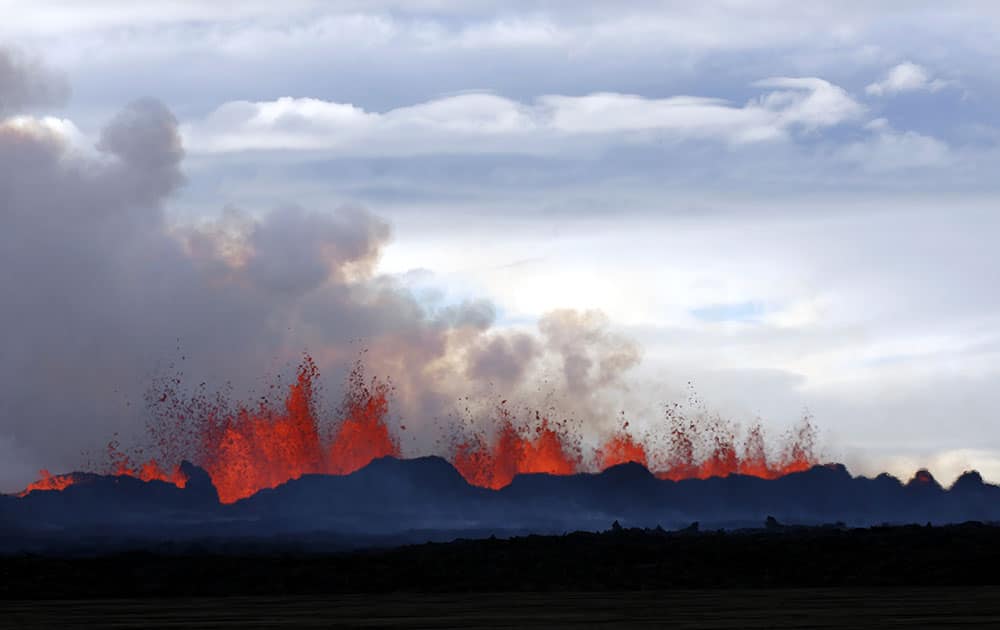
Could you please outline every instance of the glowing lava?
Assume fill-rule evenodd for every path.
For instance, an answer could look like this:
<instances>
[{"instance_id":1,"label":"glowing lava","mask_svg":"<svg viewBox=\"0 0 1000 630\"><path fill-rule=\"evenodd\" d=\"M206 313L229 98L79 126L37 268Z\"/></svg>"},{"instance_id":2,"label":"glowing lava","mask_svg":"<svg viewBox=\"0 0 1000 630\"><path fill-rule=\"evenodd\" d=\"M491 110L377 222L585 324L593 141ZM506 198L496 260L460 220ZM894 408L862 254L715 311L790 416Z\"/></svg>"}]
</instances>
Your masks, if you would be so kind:
<instances>
[{"instance_id":1,"label":"glowing lava","mask_svg":"<svg viewBox=\"0 0 1000 630\"><path fill-rule=\"evenodd\" d=\"M44 469L39 471L39 479L31 483L20 493L16 496L22 497L32 492L39 491L61 491L77 482L77 476L73 474L52 475L48 470Z\"/></svg>"},{"instance_id":2,"label":"glowing lava","mask_svg":"<svg viewBox=\"0 0 1000 630\"><path fill-rule=\"evenodd\" d=\"M185 488L187 481L187 476L177 467L168 475L159 465L154 458L137 467L132 467L128 462L127 458L119 458L110 472L111 475L132 477L147 482L156 480L172 484L180 488ZM39 472L39 479L31 483L20 493L16 496L23 497L33 492L40 491L61 491L72 485L83 483L90 477L75 473L54 475L42 468Z\"/></svg>"},{"instance_id":3,"label":"glowing lava","mask_svg":"<svg viewBox=\"0 0 1000 630\"><path fill-rule=\"evenodd\" d=\"M768 459L762 427L758 424L751 425L741 450L736 447L736 430L719 417L703 420L685 418L675 407L668 408L669 445L666 455L655 468L657 477L678 481L682 479L720 477L738 474L770 479L796 472L807 470L818 462L814 451L815 431L808 416L794 432L786 436L780 453Z\"/></svg>"},{"instance_id":4,"label":"glowing lava","mask_svg":"<svg viewBox=\"0 0 1000 630\"><path fill-rule=\"evenodd\" d=\"M261 398L255 405L230 407L221 395L212 400L202 393L187 400L178 393L179 379L150 399L157 421L149 426L161 456L137 466L111 442L108 448L110 474L167 482L183 488L188 481L178 466L181 459L190 459L207 471L223 503L230 503L307 474L350 474L382 456L400 456L399 442L388 424L390 385L376 378L367 381L359 361L348 376L343 403L336 418L322 424L316 405L318 370L311 357L306 355L280 403ZM495 489L509 485L516 475L527 473L566 475L632 462L644 465L662 479L676 480L727 476L734 474L773 478L810 468L818 462L814 452L815 431L808 418L796 431L784 436L782 448L769 457L760 424L751 426L738 448L735 428L718 417L685 416L677 404L667 408L665 422L648 430L641 440L629 433L627 422L595 448L585 465L579 432L568 431L566 423L553 423L536 412L524 420L516 419L504 402L498 408L490 430L470 433L454 431L449 459L462 476L473 485ZM20 496L39 490L62 490L86 478L77 474L53 475L43 469L39 480L29 485ZM171 468L160 467L162 460L175 465Z\"/></svg>"},{"instance_id":5,"label":"glowing lava","mask_svg":"<svg viewBox=\"0 0 1000 630\"><path fill-rule=\"evenodd\" d=\"M599 469L603 470L613 466L630 462L638 463L648 468L648 459L645 447L627 432L628 425L626 421L620 431L608 438L604 444L597 450L597 461Z\"/></svg>"},{"instance_id":6,"label":"glowing lava","mask_svg":"<svg viewBox=\"0 0 1000 630\"><path fill-rule=\"evenodd\" d=\"M326 470L332 474L348 474L362 468L374 459L387 456L400 456L399 442L391 433L385 420L388 415L388 398L390 391L388 383L373 380L366 385L361 367L356 365L349 377L344 403L344 418L337 428L327 453Z\"/></svg>"},{"instance_id":7,"label":"glowing lava","mask_svg":"<svg viewBox=\"0 0 1000 630\"><path fill-rule=\"evenodd\" d=\"M516 424L511 412L503 404L497 409L498 417L496 435L491 445L481 434L456 444L451 462L467 481L474 485L495 489L501 488L509 484L518 473L545 473L557 475L573 474L580 469L580 458L569 445L567 437L552 428L547 420L536 413L534 426Z\"/></svg>"},{"instance_id":8,"label":"glowing lava","mask_svg":"<svg viewBox=\"0 0 1000 630\"><path fill-rule=\"evenodd\" d=\"M299 367L296 382L290 385L283 409L272 409L263 401L253 410L240 406L232 414L222 409L212 410L207 417L201 435L201 465L209 474L222 502L230 503L253 494L263 488L271 488L306 474L324 472L324 459L312 402L312 385L318 371L311 359L307 358Z\"/></svg>"},{"instance_id":9,"label":"glowing lava","mask_svg":"<svg viewBox=\"0 0 1000 630\"><path fill-rule=\"evenodd\" d=\"M321 437L320 424L314 402L314 386L320 372L308 355L299 367L296 380L290 387L282 409L272 409L265 400L254 411L241 406L233 413L217 408L211 409L202 425L199 463L209 474L222 502L229 503L249 496L264 488L272 488L306 474L349 474L379 457L400 455L399 446L385 422L388 414L388 385L375 379L366 384L361 366L356 365L349 378L341 418L333 437L326 445Z\"/></svg>"},{"instance_id":10,"label":"glowing lava","mask_svg":"<svg viewBox=\"0 0 1000 630\"><path fill-rule=\"evenodd\" d=\"M187 477L180 469L178 464L169 474L162 469L156 459L150 459L140 465L134 465L128 455L119 450L117 440L112 440L107 446L110 474L116 476L125 476L137 478L146 482L156 480L170 483L180 488L185 488L187 481Z\"/></svg>"}]
</instances>

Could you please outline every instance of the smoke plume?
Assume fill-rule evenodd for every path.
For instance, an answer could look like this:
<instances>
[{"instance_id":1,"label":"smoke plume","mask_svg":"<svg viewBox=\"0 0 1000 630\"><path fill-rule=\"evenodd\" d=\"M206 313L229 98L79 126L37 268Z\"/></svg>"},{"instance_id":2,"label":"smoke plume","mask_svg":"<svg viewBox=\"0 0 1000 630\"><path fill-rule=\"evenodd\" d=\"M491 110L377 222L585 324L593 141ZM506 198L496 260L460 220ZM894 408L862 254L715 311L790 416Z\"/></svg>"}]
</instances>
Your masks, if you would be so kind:
<instances>
[{"instance_id":1,"label":"smoke plume","mask_svg":"<svg viewBox=\"0 0 1000 630\"><path fill-rule=\"evenodd\" d=\"M176 119L164 105L151 99L132 103L107 123L94 147L81 150L53 120L20 115L27 108L57 103L67 95L64 83L37 63L0 51L0 294L5 296L0 322L7 335L0 367L0 490L21 489L41 466L68 471L83 465L81 452L96 452L115 434L125 443L143 435L143 395L151 380L168 370L178 370L188 382L232 383L237 389L259 384L261 374L293 364L308 350L328 379L335 383L362 351L368 372L392 378L394 410L410 427L402 450L435 451L435 419L456 413L462 399L486 394L526 400L563 391L566 413L585 423L602 415L601 391L621 386L623 373L639 360L636 345L610 333L601 314L560 311L543 318L537 331L497 329L494 308L488 301L472 301L439 309L424 304L395 280L375 273L378 257L392 236L389 224L365 209L284 206L256 218L229 206L211 223L177 225L165 208L183 183L183 150Z\"/></svg>"},{"instance_id":2,"label":"smoke plume","mask_svg":"<svg viewBox=\"0 0 1000 630\"><path fill-rule=\"evenodd\" d=\"M39 60L18 51L0 47L0 116L16 114L24 109L38 106L61 105L69 96L69 89L65 79L47 67Z\"/></svg>"}]
</instances>

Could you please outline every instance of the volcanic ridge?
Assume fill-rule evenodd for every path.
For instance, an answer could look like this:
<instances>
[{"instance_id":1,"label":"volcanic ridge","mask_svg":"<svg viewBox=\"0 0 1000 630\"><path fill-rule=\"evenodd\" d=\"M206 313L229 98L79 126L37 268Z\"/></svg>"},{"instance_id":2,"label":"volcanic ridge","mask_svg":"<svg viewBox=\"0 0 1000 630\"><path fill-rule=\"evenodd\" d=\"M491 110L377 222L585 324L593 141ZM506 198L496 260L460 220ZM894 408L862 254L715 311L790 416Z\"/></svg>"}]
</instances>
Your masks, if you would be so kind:
<instances>
[{"instance_id":1,"label":"volcanic ridge","mask_svg":"<svg viewBox=\"0 0 1000 630\"><path fill-rule=\"evenodd\" d=\"M389 411L391 388L386 381L366 378L360 361L347 379L343 403L334 418L324 418L317 410L314 384L320 373L307 355L289 386L273 388L282 398L235 405L201 392L185 394L179 379L165 381L148 398L154 420L149 427L158 455L141 460L110 442L104 471L55 474L42 470L39 479L15 496L0 496L0 552L98 540L101 545L127 545L129 540L255 539L316 536L335 548L447 538L458 535L540 533L599 529L616 520L628 527L683 527L694 521L717 527L738 528L762 522L768 515L797 525L840 522L860 527L879 523L945 523L1000 520L1000 489L970 471L945 490L923 469L905 484L886 473L874 478L852 477L842 464L818 465L811 422L785 435L779 448L768 448L760 425L751 426L740 442L734 427L718 419L687 415L676 406L668 407L660 434L631 435L627 422L587 454L580 437L565 421L552 421L535 411L518 418L503 400L483 432L453 431L447 459L435 455L402 460L399 436L407 427L391 425Z\"/></svg>"},{"instance_id":2,"label":"volcanic ridge","mask_svg":"<svg viewBox=\"0 0 1000 630\"><path fill-rule=\"evenodd\" d=\"M821 465L771 480L745 475L675 481L656 477L640 464L626 462L598 473L517 475L509 485L497 491L472 485L447 461L436 456L406 460L385 456L348 475L309 474L232 503L222 503L206 471L186 462L180 468L186 479L184 488L161 480L146 481L127 475L78 474L77 482L61 490L40 490L21 496L0 496L0 550L9 552L79 546L127 546L137 541L248 540L319 540L335 549L492 534L551 533L602 529L615 520L628 527L679 528L697 520L705 527L737 528L759 525L770 515L786 523L815 524L838 522L853 526L887 523L952 523L968 521L1000 521L1000 487L985 483L977 472L966 472L947 490L922 470L906 484L886 474L873 478L852 477L842 464Z\"/></svg>"}]
</instances>

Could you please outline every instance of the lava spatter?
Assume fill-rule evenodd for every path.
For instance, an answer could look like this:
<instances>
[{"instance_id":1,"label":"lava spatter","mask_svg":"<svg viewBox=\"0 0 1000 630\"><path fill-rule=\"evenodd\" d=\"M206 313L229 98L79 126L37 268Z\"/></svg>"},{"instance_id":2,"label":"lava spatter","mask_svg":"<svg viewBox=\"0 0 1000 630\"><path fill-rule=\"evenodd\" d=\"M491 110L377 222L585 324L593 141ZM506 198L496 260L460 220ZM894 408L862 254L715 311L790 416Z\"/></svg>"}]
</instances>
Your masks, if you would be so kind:
<instances>
[{"instance_id":1,"label":"lava spatter","mask_svg":"<svg viewBox=\"0 0 1000 630\"><path fill-rule=\"evenodd\" d=\"M186 399L181 393L180 379L165 381L149 401L154 411L149 433L161 456L146 459L127 456L113 440L108 447L108 474L168 482L183 488L187 481L178 464L186 458L206 469L223 503L230 503L307 474L350 474L380 457L401 455L399 439L389 424L391 384L378 378L367 379L360 360L347 377L343 402L336 414L320 415L316 400L319 369L307 354L296 371L296 379L286 387L272 385L270 390L284 395L263 397L253 404L229 404L225 395L207 396L202 388ZM809 418L782 439L780 445L769 454L762 427L757 423L749 427L740 443L738 427L717 416L687 415L677 403L666 408L664 421L647 429L640 438L630 432L628 421L584 455L581 432L566 422L554 422L536 410L518 418L503 400L488 423L478 423L475 430L446 428L453 436L446 455L469 484L496 490L510 484L517 474L534 473L566 475L633 462L644 465L661 479L677 480L742 474L770 479L815 466L815 430ZM63 490L83 478L77 474L54 475L45 470L20 495L42 490Z\"/></svg>"}]
</instances>

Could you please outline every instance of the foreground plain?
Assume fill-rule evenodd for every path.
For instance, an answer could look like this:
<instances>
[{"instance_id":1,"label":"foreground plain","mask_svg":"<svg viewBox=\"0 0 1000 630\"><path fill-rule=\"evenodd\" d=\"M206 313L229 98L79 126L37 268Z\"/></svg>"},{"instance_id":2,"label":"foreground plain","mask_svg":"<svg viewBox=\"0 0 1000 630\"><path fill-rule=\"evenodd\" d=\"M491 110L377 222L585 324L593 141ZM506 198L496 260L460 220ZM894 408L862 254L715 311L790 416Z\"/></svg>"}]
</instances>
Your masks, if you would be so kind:
<instances>
[{"instance_id":1,"label":"foreground plain","mask_svg":"<svg viewBox=\"0 0 1000 630\"><path fill-rule=\"evenodd\" d=\"M325 597L249 598L121 599L5 602L0 626L21 628L88 627L129 628L321 628L334 626L416 628L564 627L568 626L706 628L963 628L1000 626L1000 587L950 588L707 590L681 590L629 593L504 593L449 595L341 595Z\"/></svg>"},{"instance_id":2,"label":"foreground plain","mask_svg":"<svg viewBox=\"0 0 1000 630\"><path fill-rule=\"evenodd\" d=\"M576 532L565 535L475 539L319 554L281 541L266 545L257 540L242 546L230 540L139 548L127 552L87 554L79 547L74 554L0 554L0 600L247 596L322 596L353 593L566 592L638 591L716 588L939 587L1000 585L1000 527L979 523L937 527L919 526L861 528L784 526L772 519L764 528L731 532L715 531L614 528L601 533Z\"/></svg>"}]
</instances>

